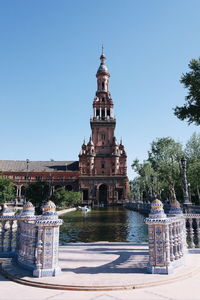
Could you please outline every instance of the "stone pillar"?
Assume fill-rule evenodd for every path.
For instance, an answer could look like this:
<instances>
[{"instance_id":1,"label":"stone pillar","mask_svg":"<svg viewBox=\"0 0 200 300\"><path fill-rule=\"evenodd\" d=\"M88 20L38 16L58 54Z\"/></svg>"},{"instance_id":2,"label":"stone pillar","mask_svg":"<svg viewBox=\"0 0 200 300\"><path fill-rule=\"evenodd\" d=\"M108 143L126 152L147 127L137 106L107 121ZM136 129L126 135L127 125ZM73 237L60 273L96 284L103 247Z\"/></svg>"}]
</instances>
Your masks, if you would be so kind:
<instances>
[{"instance_id":1,"label":"stone pillar","mask_svg":"<svg viewBox=\"0 0 200 300\"><path fill-rule=\"evenodd\" d=\"M18 192L18 196L20 200L21 198L21 186L22 188L21 184L18 188L19 189Z\"/></svg>"},{"instance_id":2,"label":"stone pillar","mask_svg":"<svg viewBox=\"0 0 200 300\"><path fill-rule=\"evenodd\" d=\"M181 261L179 251L182 247L183 239L180 239L177 237L183 233L178 231L181 224L181 218L174 217L170 218L166 216L163 209L163 205L161 201L156 199L152 202L151 207L151 211L148 218L145 219L145 223L148 225L149 243L149 263L147 268L150 273L157 274L168 274L172 273L174 268L182 264L182 259Z\"/></svg>"},{"instance_id":3,"label":"stone pillar","mask_svg":"<svg viewBox=\"0 0 200 300\"><path fill-rule=\"evenodd\" d=\"M59 236L59 227L63 224L63 220L59 219L57 214L55 210L56 208L55 204L51 201L48 201L43 207L43 214L36 220L35 224L38 229L37 243L36 250L36 266L33 272L33 276L37 277L54 276L58 275L61 271L58 265L58 258Z\"/></svg>"},{"instance_id":4,"label":"stone pillar","mask_svg":"<svg viewBox=\"0 0 200 300\"><path fill-rule=\"evenodd\" d=\"M18 219L17 234L17 241L16 250L17 258L17 262L25 268L32 270L34 269L35 259L35 243L36 237L35 218L36 220L35 213L35 209L31 202L27 201L24 205L20 215L20 218Z\"/></svg>"}]
</instances>

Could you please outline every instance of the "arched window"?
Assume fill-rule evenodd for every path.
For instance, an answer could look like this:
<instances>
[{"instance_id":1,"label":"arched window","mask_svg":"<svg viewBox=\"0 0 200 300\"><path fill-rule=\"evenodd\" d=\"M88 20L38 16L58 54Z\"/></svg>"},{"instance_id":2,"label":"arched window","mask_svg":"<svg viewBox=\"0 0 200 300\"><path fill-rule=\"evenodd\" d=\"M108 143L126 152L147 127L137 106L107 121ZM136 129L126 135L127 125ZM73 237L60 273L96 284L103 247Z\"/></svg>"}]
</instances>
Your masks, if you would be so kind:
<instances>
[{"instance_id":1,"label":"arched window","mask_svg":"<svg viewBox=\"0 0 200 300\"><path fill-rule=\"evenodd\" d=\"M105 82L103 80L102 85L102 90L106 89L105 88Z\"/></svg>"},{"instance_id":2,"label":"arched window","mask_svg":"<svg viewBox=\"0 0 200 300\"><path fill-rule=\"evenodd\" d=\"M101 140L103 140L104 142L105 138L105 133L102 133L101 136Z\"/></svg>"}]
</instances>

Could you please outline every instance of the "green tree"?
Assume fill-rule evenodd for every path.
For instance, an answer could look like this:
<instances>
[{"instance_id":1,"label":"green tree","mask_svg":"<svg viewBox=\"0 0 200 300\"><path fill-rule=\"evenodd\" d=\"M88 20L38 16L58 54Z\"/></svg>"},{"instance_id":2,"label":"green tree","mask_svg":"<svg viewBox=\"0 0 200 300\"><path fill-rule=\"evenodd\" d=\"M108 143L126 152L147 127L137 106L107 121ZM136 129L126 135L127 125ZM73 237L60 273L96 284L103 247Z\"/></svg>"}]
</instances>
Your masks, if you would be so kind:
<instances>
[{"instance_id":1,"label":"green tree","mask_svg":"<svg viewBox=\"0 0 200 300\"><path fill-rule=\"evenodd\" d=\"M15 196L13 183L10 179L6 178L1 175L0 178L0 203L5 203L7 201L11 200Z\"/></svg>"},{"instance_id":2,"label":"green tree","mask_svg":"<svg viewBox=\"0 0 200 300\"><path fill-rule=\"evenodd\" d=\"M167 137L165 138L159 138L152 142L148 160L151 162L152 167L157 174L158 178L158 182L162 183L165 187L169 189L169 196L170 200L176 200L176 193L175 188L180 189L181 185L180 166L180 161L183 154L182 147L180 143L174 141L172 138Z\"/></svg>"},{"instance_id":3,"label":"green tree","mask_svg":"<svg viewBox=\"0 0 200 300\"><path fill-rule=\"evenodd\" d=\"M58 188L54 193L53 192L52 199L56 205L63 206L72 206L76 204L80 203L81 197L81 193L79 192L74 192L65 190L65 188L61 187L62 188Z\"/></svg>"},{"instance_id":4,"label":"green tree","mask_svg":"<svg viewBox=\"0 0 200 300\"><path fill-rule=\"evenodd\" d=\"M200 171L200 134L198 134L194 133L191 137L187 143L185 148L185 152L187 160L187 167L188 165L187 173L188 181L190 185L190 192L193 196L193 200L199 204L200 204L200 175L199 177Z\"/></svg>"},{"instance_id":5,"label":"green tree","mask_svg":"<svg viewBox=\"0 0 200 300\"><path fill-rule=\"evenodd\" d=\"M27 200L31 201L32 203L36 208L37 211L38 209L48 199L50 191L50 188L48 183L41 181L36 181L38 182L31 183L26 187L25 192L25 193Z\"/></svg>"},{"instance_id":6,"label":"green tree","mask_svg":"<svg viewBox=\"0 0 200 300\"><path fill-rule=\"evenodd\" d=\"M182 120L186 120L189 124L193 123L197 125L200 125L200 58L197 59L199 60L193 59L191 60L189 64L190 72L188 72L182 75L180 82L184 85L184 87L188 89L188 94L185 98L186 103L182 106L180 107L176 106L174 110L174 114L180 119Z\"/></svg>"},{"instance_id":7,"label":"green tree","mask_svg":"<svg viewBox=\"0 0 200 300\"><path fill-rule=\"evenodd\" d=\"M147 160L142 163L140 163L138 159L135 159L131 165L134 171L139 175L134 182L134 188L141 200L151 200L155 197L157 184L156 183L157 175L151 165L151 162Z\"/></svg>"}]
</instances>

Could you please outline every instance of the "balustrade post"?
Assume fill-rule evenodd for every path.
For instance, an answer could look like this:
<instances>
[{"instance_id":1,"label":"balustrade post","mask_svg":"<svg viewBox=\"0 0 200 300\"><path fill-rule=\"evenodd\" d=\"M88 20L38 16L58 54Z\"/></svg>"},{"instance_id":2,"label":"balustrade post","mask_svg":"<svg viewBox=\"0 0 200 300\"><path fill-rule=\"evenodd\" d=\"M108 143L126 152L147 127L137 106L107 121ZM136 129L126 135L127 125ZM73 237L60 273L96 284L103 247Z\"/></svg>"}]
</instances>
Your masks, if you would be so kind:
<instances>
[{"instance_id":1,"label":"balustrade post","mask_svg":"<svg viewBox=\"0 0 200 300\"><path fill-rule=\"evenodd\" d=\"M15 221L11 220L9 222L9 238L8 251L12 251L12 245L13 231L13 222Z\"/></svg>"},{"instance_id":2,"label":"balustrade post","mask_svg":"<svg viewBox=\"0 0 200 300\"><path fill-rule=\"evenodd\" d=\"M198 242L197 247L200 248L200 219L198 218L196 218L197 230L197 234Z\"/></svg>"},{"instance_id":3,"label":"balustrade post","mask_svg":"<svg viewBox=\"0 0 200 300\"><path fill-rule=\"evenodd\" d=\"M172 231L173 227L173 225L171 224L169 224L169 230L170 244L170 261L174 261L175 258L173 250L174 246L173 229Z\"/></svg>"},{"instance_id":4,"label":"balustrade post","mask_svg":"<svg viewBox=\"0 0 200 300\"><path fill-rule=\"evenodd\" d=\"M56 208L55 204L51 201L48 201L46 205L43 206L43 214L36 220L35 224L38 229L38 233L35 262L36 261L35 268L33 272L33 276L37 277L54 276L58 275L61 271L58 262L58 258L59 236L59 229L60 225L64 222L60 219L58 219L58 216L55 210Z\"/></svg>"},{"instance_id":5,"label":"balustrade post","mask_svg":"<svg viewBox=\"0 0 200 300\"><path fill-rule=\"evenodd\" d=\"M151 211L148 218L145 219L145 223L148 224L149 242L149 259L148 270L152 273L157 273L168 274L172 272L174 268L179 266L183 264L182 256L183 242L183 229L180 225L183 223L183 219L182 212L178 209L179 204L175 203L173 208L172 206L171 214L170 218L165 215L162 202L159 200L153 200L151 207ZM178 217L178 210L180 215ZM173 214L176 212L176 215Z\"/></svg>"},{"instance_id":6,"label":"balustrade post","mask_svg":"<svg viewBox=\"0 0 200 300\"><path fill-rule=\"evenodd\" d=\"M175 260L179 259L178 247L178 243L177 228L177 223L175 222L173 223L174 237L174 252Z\"/></svg>"},{"instance_id":7,"label":"balustrade post","mask_svg":"<svg viewBox=\"0 0 200 300\"><path fill-rule=\"evenodd\" d=\"M22 211L18 220L17 237L17 248L16 246L17 259L18 263L24 267L25 268L32 270L34 269L34 265L35 245L36 235L35 222L36 218L34 214L35 213L35 209L31 202L27 201L24 205Z\"/></svg>"},{"instance_id":8,"label":"balustrade post","mask_svg":"<svg viewBox=\"0 0 200 300\"><path fill-rule=\"evenodd\" d=\"M195 248L194 240L194 236L193 223L193 219L191 218L188 219L189 227L189 232L190 244L190 248L193 248L191 249Z\"/></svg>"},{"instance_id":9,"label":"balustrade post","mask_svg":"<svg viewBox=\"0 0 200 300\"><path fill-rule=\"evenodd\" d=\"M4 252L4 247L5 239L4 239L6 228L5 230L6 225L6 221L3 220L2 222L1 235L1 244L0 251L3 252Z\"/></svg>"},{"instance_id":10,"label":"balustrade post","mask_svg":"<svg viewBox=\"0 0 200 300\"><path fill-rule=\"evenodd\" d=\"M165 237L166 249L166 265L169 266L170 264L170 241L169 230L169 226L171 225L167 224L166 227Z\"/></svg>"},{"instance_id":11,"label":"balustrade post","mask_svg":"<svg viewBox=\"0 0 200 300\"><path fill-rule=\"evenodd\" d=\"M154 200L151 205L151 211L148 218L145 219L145 223L148 225L149 243L149 263L147 269L151 274L160 273L167 274L171 272L170 263L170 238L169 227L170 219L167 218L164 212L162 202L159 200Z\"/></svg>"}]
</instances>

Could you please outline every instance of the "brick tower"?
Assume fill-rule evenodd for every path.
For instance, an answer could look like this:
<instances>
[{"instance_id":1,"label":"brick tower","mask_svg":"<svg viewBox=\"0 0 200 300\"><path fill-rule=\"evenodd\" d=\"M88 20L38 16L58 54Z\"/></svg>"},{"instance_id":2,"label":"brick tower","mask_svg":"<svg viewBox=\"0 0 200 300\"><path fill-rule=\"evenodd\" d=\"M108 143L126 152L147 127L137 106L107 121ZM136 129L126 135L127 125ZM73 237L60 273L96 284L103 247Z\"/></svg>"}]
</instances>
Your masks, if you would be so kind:
<instances>
[{"instance_id":1,"label":"brick tower","mask_svg":"<svg viewBox=\"0 0 200 300\"><path fill-rule=\"evenodd\" d=\"M92 133L88 143L86 144L84 140L79 156L79 163L80 175L79 179L80 189L83 193L83 202L90 204L113 204L122 203L127 197L128 187L128 183L126 161L127 156L123 146L122 141L118 144L114 133L116 124L116 120L114 117L113 110L114 106L109 89L109 80L110 76L109 71L105 63L106 58L102 51L102 54L100 58L101 62L96 75L97 79L97 88L96 95L93 102L93 117L90 121L91 129Z\"/></svg>"}]
</instances>

